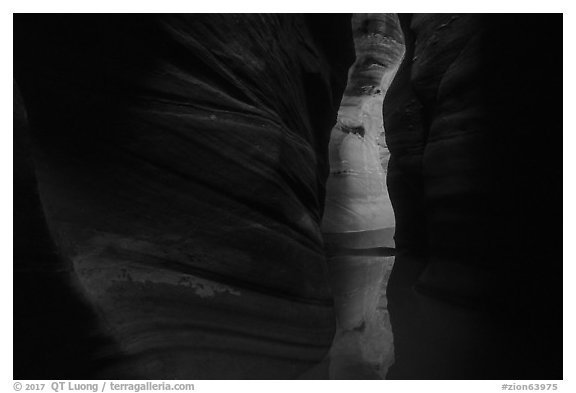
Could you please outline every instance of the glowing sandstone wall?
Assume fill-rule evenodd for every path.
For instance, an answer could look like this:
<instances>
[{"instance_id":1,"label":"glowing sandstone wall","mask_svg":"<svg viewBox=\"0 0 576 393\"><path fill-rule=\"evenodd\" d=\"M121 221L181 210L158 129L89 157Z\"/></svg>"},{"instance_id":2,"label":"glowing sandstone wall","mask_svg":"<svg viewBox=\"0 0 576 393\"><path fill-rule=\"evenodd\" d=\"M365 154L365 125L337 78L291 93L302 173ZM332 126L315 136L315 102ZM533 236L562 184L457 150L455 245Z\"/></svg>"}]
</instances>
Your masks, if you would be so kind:
<instances>
[{"instance_id":1,"label":"glowing sandstone wall","mask_svg":"<svg viewBox=\"0 0 576 393\"><path fill-rule=\"evenodd\" d=\"M340 106L337 122L332 132L329 146L331 171L328 179L326 205L322 226L323 232L329 234L351 234L345 243L354 248L382 246L393 246L393 237L395 221L386 185L386 171L389 153L385 143L382 113L383 99L401 61L404 51L401 33L396 14L355 14L352 23L357 60L350 69L348 84Z\"/></svg>"},{"instance_id":2,"label":"glowing sandstone wall","mask_svg":"<svg viewBox=\"0 0 576 393\"><path fill-rule=\"evenodd\" d=\"M384 140L383 115L383 99L403 57L404 47L398 20L395 14L355 14L351 20L357 59L349 71L348 82L339 110L337 122L332 131L329 145L330 175L327 182L327 196L322 228L327 249L332 288L334 292L338 329L331 353L330 376L338 379L359 378L383 378L393 359L393 340L386 304L385 287L394 259L388 247L394 247L395 220L386 185L386 176L389 153Z\"/></svg>"}]
</instances>

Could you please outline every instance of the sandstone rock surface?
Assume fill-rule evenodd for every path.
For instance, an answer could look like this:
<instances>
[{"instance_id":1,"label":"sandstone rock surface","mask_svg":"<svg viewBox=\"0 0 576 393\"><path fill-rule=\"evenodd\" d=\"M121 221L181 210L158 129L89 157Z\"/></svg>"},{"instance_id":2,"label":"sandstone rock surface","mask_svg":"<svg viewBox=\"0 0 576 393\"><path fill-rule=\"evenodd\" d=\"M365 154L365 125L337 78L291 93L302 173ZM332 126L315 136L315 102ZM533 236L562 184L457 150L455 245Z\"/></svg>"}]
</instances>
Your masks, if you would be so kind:
<instances>
[{"instance_id":1,"label":"sandstone rock surface","mask_svg":"<svg viewBox=\"0 0 576 393\"><path fill-rule=\"evenodd\" d=\"M385 144L382 111L384 96L400 64L404 51L403 38L396 14L353 14L352 23L356 55L356 60L349 72L347 85L338 114L338 120L332 131L329 144L330 174L327 183L326 207L322 222L323 235L328 248L328 263L335 300L338 328L331 354L331 377L345 379L383 378L393 360L393 341L386 306L386 284L394 259L392 251L395 221L386 183L386 176L389 152Z\"/></svg>"},{"instance_id":2,"label":"sandstone rock surface","mask_svg":"<svg viewBox=\"0 0 576 393\"><path fill-rule=\"evenodd\" d=\"M349 15L103 15L19 16L16 22L15 69L28 115L40 194L47 220L61 256L69 263L81 298L98 316L98 325L93 327L115 343L92 356L104 359L103 366L86 370L86 377L163 379L298 378L319 364L329 350L334 333L335 321L319 224L323 209L325 180L328 174L327 144L353 54Z\"/></svg>"},{"instance_id":3,"label":"sandstone rock surface","mask_svg":"<svg viewBox=\"0 0 576 393\"><path fill-rule=\"evenodd\" d=\"M388 287L389 307L395 342L396 361L389 374L392 379L462 379L561 378L561 278L561 165L558 155L562 146L561 103L561 49L552 37L560 37L561 18L557 16L452 14L399 15L406 42L406 56L384 101L386 138L391 154L388 177L389 190L397 221L396 234L397 257Z\"/></svg>"}]
</instances>

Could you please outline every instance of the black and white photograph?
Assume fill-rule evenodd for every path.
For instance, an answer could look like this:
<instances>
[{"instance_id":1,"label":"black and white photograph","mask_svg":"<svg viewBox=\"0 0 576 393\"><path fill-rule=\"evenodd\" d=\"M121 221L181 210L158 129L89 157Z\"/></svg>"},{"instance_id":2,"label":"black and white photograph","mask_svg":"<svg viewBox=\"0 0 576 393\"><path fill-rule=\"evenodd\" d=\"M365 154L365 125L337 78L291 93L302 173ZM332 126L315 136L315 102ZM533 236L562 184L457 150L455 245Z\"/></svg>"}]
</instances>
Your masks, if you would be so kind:
<instances>
[{"instance_id":1,"label":"black and white photograph","mask_svg":"<svg viewBox=\"0 0 576 393\"><path fill-rule=\"evenodd\" d=\"M380 380L373 391L384 392L391 381L447 381L498 380L488 390L566 390L561 381L570 377L564 366L563 165L563 13L380 13L300 12L61 13L13 13L13 143L12 266L11 315L12 375L5 391L204 391L200 380ZM347 10L395 11L399 6L371 2L365 5L349 3ZM121 381L150 381L138 387Z\"/></svg>"}]
</instances>

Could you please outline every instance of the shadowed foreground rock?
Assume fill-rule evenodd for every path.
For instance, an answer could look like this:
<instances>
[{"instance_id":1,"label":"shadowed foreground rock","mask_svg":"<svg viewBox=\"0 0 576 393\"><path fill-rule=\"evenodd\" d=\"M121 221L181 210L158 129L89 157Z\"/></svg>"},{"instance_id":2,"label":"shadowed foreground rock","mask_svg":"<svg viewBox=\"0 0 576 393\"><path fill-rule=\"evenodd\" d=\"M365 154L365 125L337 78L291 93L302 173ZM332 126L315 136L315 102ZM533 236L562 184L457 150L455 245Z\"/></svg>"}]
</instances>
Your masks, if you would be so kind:
<instances>
[{"instance_id":1,"label":"shadowed foreground rock","mask_svg":"<svg viewBox=\"0 0 576 393\"><path fill-rule=\"evenodd\" d=\"M37 16L25 15L15 18L15 73L26 106L40 195L51 234L64 261L59 269L66 271L78 297L99 317L91 327L113 343L91 355L94 361L81 377L168 379L291 378L326 375L308 373L325 357L332 342L335 321L319 224L323 208L325 180L328 174L327 145L353 55L348 15L323 15ZM16 368L15 378L25 377L25 371ZM22 348L32 356L40 348ZM66 323L75 323L73 314ZM28 367L41 367L29 361Z\"/></svg>"}]
</instances>

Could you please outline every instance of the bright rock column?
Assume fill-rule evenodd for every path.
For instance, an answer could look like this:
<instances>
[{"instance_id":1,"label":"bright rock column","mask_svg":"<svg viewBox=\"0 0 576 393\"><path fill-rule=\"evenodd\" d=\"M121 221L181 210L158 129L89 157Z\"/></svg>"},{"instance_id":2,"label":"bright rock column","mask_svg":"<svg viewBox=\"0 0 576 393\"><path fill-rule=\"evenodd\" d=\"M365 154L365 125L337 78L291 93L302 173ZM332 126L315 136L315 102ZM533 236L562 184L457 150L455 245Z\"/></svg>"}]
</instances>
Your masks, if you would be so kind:
<instances>
[{"instance_id":1,"label":"bright rock column","mask_svg":"<svg viewBox=\"0 0 576 393\"><path fill-rule=\"evenodd\" d=\"M328 253L332 287L335 299L338 328L331 355L330 374L335 379L370 378L382 378L393 361L393 344L385 297L385 284L393 263L394 232L395 220L386 185L386 171L389 153L385 143L382 113L384 96L401 62L404 52L403 38L396 14L355 14L352 21L357 58L349 73L348 84L340 106L337 123L332 131L329 147L331 172L327 182L327 196L322 228Z\"/></svg>"}]
</instances>

